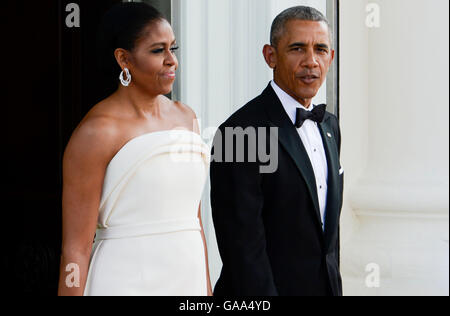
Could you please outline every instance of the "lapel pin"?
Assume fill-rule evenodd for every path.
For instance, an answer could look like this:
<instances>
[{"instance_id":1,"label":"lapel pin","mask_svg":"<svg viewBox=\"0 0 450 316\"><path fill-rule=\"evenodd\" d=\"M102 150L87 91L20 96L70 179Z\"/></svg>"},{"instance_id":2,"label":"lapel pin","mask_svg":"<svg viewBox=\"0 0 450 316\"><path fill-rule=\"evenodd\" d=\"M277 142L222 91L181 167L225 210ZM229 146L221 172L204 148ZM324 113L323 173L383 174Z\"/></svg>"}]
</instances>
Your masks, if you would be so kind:
<instances>
[{"instance_id":1,"label":"lapel pin","mask_svg":"<svg viewBox=\"0 0 450 316\"><path fill-rule=\"evenodd\" d=\"M333 138L332 137L331 133L327 133L327 135L329 138Z\"/></svg>"}]
</instances>

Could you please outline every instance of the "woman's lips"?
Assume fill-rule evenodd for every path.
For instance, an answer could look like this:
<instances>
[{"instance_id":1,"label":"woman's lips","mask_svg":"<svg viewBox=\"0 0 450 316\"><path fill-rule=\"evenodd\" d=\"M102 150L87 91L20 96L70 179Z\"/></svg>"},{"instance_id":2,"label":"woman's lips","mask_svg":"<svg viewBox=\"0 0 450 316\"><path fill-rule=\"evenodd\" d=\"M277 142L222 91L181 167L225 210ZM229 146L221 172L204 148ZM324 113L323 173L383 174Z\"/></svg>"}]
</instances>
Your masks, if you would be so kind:
<instances>
[{"instance_id":1,"label":"woman's lips","mask_svg":"<svg viewBox=\"0 0 450 316\"><path fill-rule=\"evenodd\" d=\"M164 73L163 76L166 78L171 79L175 79L176 77L176 76L175 72L166 72L168 73Z\"/></svg>"}]
</instances>

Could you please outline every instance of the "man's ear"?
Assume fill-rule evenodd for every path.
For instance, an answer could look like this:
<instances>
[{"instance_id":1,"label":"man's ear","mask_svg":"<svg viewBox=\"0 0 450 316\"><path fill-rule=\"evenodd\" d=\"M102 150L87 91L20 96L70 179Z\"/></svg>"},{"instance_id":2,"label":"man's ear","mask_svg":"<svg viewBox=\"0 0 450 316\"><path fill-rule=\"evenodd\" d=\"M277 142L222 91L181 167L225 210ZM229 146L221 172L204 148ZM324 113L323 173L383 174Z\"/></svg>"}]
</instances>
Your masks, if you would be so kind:
<instances>
[{"instance_id":1,"label":"man's ear","mask_svg":"<svg viewBox=\"0 0 450 316\"><path fill-rule=\"evenodd\" d=\"M117 48L114 52L114 55L117 62L122 69L126 68L130 69L129 54L127 50L121 48Z\"/></svg>"},{"instance_id":2,"label":"man's ear","mask_svg":"<svg viewBox=\"0 0 450 316\"><path fill-rule=\"evenodd\" d=\"M331 66L334 60L335 56L335 50L333 49L331 50L331 54L330 65L328 66Z\"/></svg>"},{"instance_id":3,"label":"man's ear","mask_svg":"<svg viewBox=\"0 0 450 316\"><path fill-rule=\"evenodd\" d=\"M277 60L276 51L274 47L270 45L265 45L263 49L263 54L266 62L271 69L275 69L277 64Z\"/></svg>"}]
</instances>

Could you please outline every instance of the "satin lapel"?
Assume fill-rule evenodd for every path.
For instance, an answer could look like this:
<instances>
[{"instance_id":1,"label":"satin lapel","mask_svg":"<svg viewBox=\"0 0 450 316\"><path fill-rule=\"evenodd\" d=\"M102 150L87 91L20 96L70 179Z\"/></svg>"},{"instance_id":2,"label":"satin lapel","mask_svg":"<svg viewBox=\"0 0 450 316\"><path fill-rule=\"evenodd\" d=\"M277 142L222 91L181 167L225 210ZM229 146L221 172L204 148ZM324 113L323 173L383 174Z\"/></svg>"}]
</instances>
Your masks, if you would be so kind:
<instances>
[{"instance_id":1,"label":"satin lapel","mask_svg":"<svg viewBox=\"0 0 450 316\"><path fill-rule=\"evenodd\" d=\"M304 179L306 183L313 202L316 215L321 231L322 229L322 222L320 212L317 189L314 171L307 152L295 127L285 111L280 101L273 90L270 86L264 91L263 95L265 98L265 106L273 127L278 127L280 143L294 161L301 175Z\"/></svg>"},{"instance_id":2,"label":"satin lapel","mask_svg":"<svg viewBox=\"0 0 450 316\"><path fill-rule=\"evenodd\" d=\"M337 204L339 191L339 185L338 181L339 173L339 156L336 142L330 125L328 119L325 119L319 126L327 158L328 168L328 185L327 202L325 218L325 237L326 247L329 248L333 235L336 231L339 212Z\"/></svg>"}]
</instances>

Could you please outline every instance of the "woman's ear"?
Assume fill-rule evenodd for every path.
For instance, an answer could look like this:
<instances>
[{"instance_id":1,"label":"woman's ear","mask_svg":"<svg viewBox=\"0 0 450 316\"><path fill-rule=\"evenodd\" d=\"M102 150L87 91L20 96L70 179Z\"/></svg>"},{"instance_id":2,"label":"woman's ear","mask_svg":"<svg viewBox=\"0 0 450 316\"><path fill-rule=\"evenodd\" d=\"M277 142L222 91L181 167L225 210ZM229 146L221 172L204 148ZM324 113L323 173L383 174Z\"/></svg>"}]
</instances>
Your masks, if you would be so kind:
<instances>
[{"instance_id":1,"label":"woman's ear","mask_svg":"<svg viewBox=\"0 0 450 316\"><path fill-rule=\"evenodd\" d=\"M270 45L265 45L263 49L263 54L266 62L272 70L276 68L277 60L276 51L274 47Z\"/></svg>"},{"instance_id":2,"label":"woman's ear","mask_svg":"<svg viewBox=\"0 0 450 316\"><path fill-rule=\"evenodd\" d=\"M130 69L129 54L127 50L121 48L117 48L114 53L116 60L121 69L127 68Z\"/></svg>"}]
</instances>

